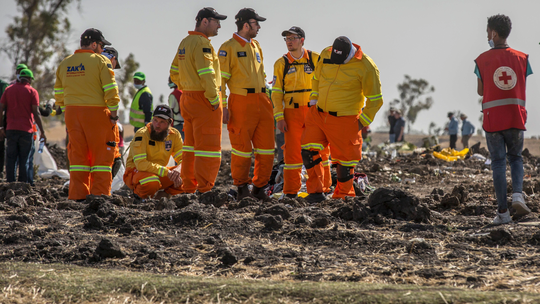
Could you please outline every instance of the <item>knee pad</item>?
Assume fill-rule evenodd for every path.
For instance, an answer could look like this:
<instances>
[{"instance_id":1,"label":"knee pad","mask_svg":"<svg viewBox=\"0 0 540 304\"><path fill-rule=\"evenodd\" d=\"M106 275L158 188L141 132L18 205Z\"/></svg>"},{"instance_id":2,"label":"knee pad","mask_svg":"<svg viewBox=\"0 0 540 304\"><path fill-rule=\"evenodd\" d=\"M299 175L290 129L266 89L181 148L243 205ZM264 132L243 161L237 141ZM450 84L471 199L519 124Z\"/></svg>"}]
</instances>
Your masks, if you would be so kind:
<instances>
[{"instance_id":1,"label":"knee pad","mask_svg":"<svg viewBox=\"0 0 540 304\"><path fill-rule=\"evenodd\" d=\"M354 175L353 171L353 167L348 167L340 165L342 164L337 164L337 169L336 167L337 175L337 181L343 183L353 179Z\"/></svg>"},{"instance_id":2,"label":"knee pad","mask_svg":"<svg viewBox=\"0 0 540 304\"><path fill-rule=\"evenodd\" d=\"M306 169L310 169L314 167L316 165L322 162L322 158L319 157L318 159L314 160L313 161L313 156L317 155L320 153L317 151L313 151L302 149L301 154L303 162L304 165Z\"/></svg>"}]
</instances>

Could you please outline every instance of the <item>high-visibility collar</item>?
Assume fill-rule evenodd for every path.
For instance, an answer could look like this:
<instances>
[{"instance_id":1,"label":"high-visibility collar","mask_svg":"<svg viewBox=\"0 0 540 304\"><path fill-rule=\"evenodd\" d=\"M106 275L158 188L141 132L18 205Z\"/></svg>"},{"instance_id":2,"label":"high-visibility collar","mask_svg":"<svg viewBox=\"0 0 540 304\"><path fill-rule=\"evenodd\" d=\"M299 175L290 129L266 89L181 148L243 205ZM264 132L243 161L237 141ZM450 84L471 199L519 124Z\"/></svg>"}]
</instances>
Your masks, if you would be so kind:
<instances>
[{"instance_id":1,"label":"high-visibility collar","mask_svg":"<svg viewBox=\"0 0 540 304\"><path fill-rule=\"evenodd\" d=\"M194 31L188 31L188 34L191 35L199 35L205 37L207 39L209 39L206 35L200 32Z\"/></svg>"},{"instance_id":2,"label":"high-visibility collar","mask_svg":"<svg viewBox=\"0 0 540 304\"><path fill-rule=\"evenodd\" d=\"M298 59L295 59L290 52L289 51L286 55L286 56L288 59L289 63L293 63L293 62ZM308 52L309 51L304 48L304 51L302 56L299 60L303 58L308 59L309 57Z\"/></svg>"},{"instance_id":3,"label":"high-visibility collar","mask_svg":"<svg viewBox=\"0 0 540 304\"><path fill-rule=\"evenodd\" d=\"M95 52L91 50L81 49L76 50L74 53L90 53L94 54Z\"/></svg>"},{"instance_id":4,"label":"high-visibility collar","mask_svg":"<svg viewBox=\"0 0 540 304\"><path fill-rule=\"evenodd\" d=\"M239 42L242 47L244 47L246 43L251 43L254 47L253 39L248 40L241 36L237 33L234 33L233 36L234 39Z\"/></svg>"}]
</instances>

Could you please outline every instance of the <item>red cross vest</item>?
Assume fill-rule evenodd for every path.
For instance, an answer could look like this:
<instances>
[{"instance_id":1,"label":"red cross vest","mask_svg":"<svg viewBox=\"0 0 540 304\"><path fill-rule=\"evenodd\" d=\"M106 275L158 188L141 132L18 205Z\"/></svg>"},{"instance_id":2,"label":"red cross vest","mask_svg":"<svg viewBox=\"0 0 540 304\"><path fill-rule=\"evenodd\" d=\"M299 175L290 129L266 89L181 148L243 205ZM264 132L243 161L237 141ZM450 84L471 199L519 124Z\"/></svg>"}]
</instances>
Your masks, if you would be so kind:
<instances>
[{"instance_id":1,"label":"red cross vest","mask_svg":"<svg viewBox=\"0 0 540 304\"><path fill-rule=\"evenodd\" d=\"M509 48L501 48L497 49L492 49L483 53L475 60L483 83L483 99L482 103L483 119L483 129L487 132L496 132L514 128L522 130L526 130L525 125L527 118L527 112L525 108L526 98L526 83L528 60L528 55L516 50Z\"/></svg>"}]
</instances>

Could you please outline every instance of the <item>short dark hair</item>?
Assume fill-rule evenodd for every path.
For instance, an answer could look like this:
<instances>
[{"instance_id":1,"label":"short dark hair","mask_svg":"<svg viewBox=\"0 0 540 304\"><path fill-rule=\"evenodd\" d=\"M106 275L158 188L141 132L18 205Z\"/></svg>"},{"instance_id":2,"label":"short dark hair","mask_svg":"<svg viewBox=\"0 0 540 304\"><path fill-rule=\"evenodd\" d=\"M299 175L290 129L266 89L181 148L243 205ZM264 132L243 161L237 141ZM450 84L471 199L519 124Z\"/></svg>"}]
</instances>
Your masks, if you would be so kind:
<instances>
[{"instance_id":1,"label":"short dark hair","mask_svg":"<svg viewBox=\"0 0 540 304\"><path fill-rule=\"evenodd\" d=\"M243 28L244 24L248 23L249 25L249 20L238 20L235 22L237 26L237 32L241 31Z\"/></svg>"},{"instance_id":2,"label":"short dark hair","mask_svg":"<svg viewBox=\"0 0 540 304\"><path fill-rule=\"evenodd\" d=\"M206 18L202 18L200 19L196 19L196 23L195 27L197 28L201 26L203 19L204 19Z\"/></svg>"},{"instance_id":3,"label":"short dark hair","mask_svg":"<svg viewBox=\"0 0 540 304\"><path fill-rule=\"evenodd\" d=\"M93 42L97 42L90 39L81 39L80 41L80 45L81 47L85 47L90 46Z\"/></svg>"},{"instance_id":4,"label":"short dark hair","mask_svg":"<svg viewBox=\"0 0 540 304\"><path fill-rule=\"evenodd\" d=\"M498 34L501 38L506 39L509 35L511 31L512 27L512 25L511 21L509 17L501 14L497 14L488 18L488 27L498 33Z\"/></svg>"}]
</instances>

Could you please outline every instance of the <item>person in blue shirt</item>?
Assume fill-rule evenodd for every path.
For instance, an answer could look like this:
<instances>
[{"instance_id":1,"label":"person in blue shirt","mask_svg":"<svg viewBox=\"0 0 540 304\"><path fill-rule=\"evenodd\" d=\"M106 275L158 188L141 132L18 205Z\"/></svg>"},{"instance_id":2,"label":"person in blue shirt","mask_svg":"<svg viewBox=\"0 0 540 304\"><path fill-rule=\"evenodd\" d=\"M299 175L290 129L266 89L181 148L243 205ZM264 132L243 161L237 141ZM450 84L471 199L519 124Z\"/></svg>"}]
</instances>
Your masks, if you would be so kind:
<instances>
[{"instance_id":1,"label":"person in blue shirt","mask_svg":"<svg viewBox=\"0 0 540 304\"><path fill-rule=\"evenodd\" d=\"M450 148L455 149L456 149L457 136L458 132L458 122L456 118L454 118L454 114L452 112L448 112L448 117L450 121L447 128L445 129L447 130L449 135L450 135Z\"/></svg>"},{"instance_id":2,"label":"person in blue shirt","mask_svg":"<svg viewBox=\"0 0 540 304\"><path fill-rule=\"evenodd\" d=\"M460 118L462 121L462 140L463 148L469 148L469 143L468 145L469 140L475 132L475 126L468 120L467 119L467 115L461 113Z\"/></svg>"}]
</instances>

